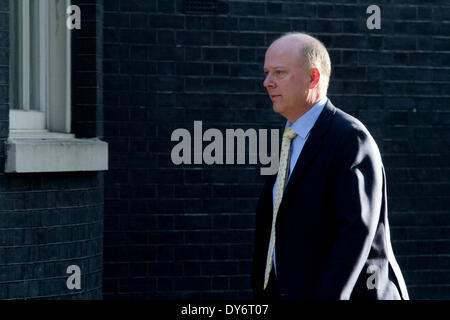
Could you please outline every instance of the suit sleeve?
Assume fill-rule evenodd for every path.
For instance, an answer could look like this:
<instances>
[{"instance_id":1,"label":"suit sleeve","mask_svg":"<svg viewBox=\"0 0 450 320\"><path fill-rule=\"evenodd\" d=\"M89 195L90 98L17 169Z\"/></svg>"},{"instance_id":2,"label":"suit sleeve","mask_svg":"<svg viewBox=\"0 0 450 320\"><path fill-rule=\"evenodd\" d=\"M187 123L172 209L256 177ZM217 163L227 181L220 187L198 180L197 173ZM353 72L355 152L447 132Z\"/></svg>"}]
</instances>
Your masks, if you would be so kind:
<instances>
[{"instance_id":1,"label":"suit sleeve","mask_svg":"<svg viewBox=\"0 0 450 320\"><path fill-rule=\"evenodd\" d=\"M343 144L339 151L334 163L335 177L331 188L333 196L331 200L330 213L335 218L336 234L327 263L314 293L316 299L349 299L353 288L361 272L369 254L379 220L382 200L382 165L380 153L374 140L365 129L353 128L344 140Z\"/></svg>"},{"instance_id":2,"label":"suit sleeve","mask_svg":"<svg viewBox=\"0 0 450 320\"><path fill-rule=\"evenodd\" d=\"M272 295L270 283L267 289L263 291L264 276L267 254L267 248L270 238L272 219L272 201L271 192L274 181L274 178L268 177L264 186L257 204L255 227L255 231L254 248L252 268L252 285L254 298L260 300L267 299Z\"/></svg>"}]
</instances>

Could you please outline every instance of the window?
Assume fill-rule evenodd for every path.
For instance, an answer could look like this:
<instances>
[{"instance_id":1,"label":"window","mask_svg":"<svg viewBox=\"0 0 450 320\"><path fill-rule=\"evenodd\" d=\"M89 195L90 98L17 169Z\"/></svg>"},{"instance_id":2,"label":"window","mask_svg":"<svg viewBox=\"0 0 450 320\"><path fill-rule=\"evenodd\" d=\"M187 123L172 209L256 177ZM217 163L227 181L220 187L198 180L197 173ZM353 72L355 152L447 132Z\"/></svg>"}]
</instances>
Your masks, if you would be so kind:
<instances>
[{"instance_id":1,"label":"window","mask_svg":"<svg viewBox=\"0 0 450 320\"><path fill-rule=\"evenodd\" d=\"M76 139L71 130L71 32L66 26L66 9L70 4L70 0L10 0L10 103L9 118L10 130L6 148L5 172L10 173L85 171L102 171L108 169L108 144L96 138L86 139Z\"/></svg>"},{"instance_id":2,"label":"window","mask_svg":"<svg viewBox=\"0 0 450 320\"><path fill-rule=\"evenodd\" d=\"M216 0L184 0L184 13L187 14L202 14L215 13L216 11Z\"/></svg>"},{"instance_id":3,"label":"window","mask_svg":"<svg viewBox=\"0 0 450 320\"><path fill-rule=\"evenodd\" d=\"M10 79L10 135L51 132L70 133L71 114L70 107L70 66L70 32L66 27L66 7L70 4L68 0L10 0L11 15L10 22L10 35L11 40L10 51L11 66Z\"/></svg>"}]
</instances>

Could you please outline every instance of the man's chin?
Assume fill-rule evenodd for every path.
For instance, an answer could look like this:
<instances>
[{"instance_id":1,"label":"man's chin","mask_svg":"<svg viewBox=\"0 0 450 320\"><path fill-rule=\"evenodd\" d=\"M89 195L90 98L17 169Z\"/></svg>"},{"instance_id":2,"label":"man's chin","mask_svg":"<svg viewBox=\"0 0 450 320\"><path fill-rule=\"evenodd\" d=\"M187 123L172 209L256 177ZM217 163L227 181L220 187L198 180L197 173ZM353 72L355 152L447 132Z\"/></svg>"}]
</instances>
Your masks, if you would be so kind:
<instances>
[{"instance_id":1,"label":"man's chin","mask_svg":"<svg viewBox=\"0 0 450 320\"><path fill-rule=\"evenodd\" d=\"M280 106L274 103L273 106L273 110L276 114L277 113L281 115L283 111L283 108Z\"/></svg>"}]
</instances>

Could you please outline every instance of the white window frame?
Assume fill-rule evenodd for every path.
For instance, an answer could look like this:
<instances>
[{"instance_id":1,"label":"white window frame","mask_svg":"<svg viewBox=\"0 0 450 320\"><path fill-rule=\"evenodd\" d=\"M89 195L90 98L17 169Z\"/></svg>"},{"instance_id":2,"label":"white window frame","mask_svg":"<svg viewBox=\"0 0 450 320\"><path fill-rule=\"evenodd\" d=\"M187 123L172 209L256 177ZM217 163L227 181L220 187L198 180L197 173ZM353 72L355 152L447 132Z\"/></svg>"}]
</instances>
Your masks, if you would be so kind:
<instances>
[{"instance_id":1,"label":"white window frame","mask_svg":"<svg viewBox=\"0 0 450 320\"><path fill-rule=\"evenodd\" d=\"M71 130L71 32L66 26L66 9L70 4L70 0L13 0L12 7L13 14L11 26L17 36L12 39L11 47L13 51L12 58L18 60L17 69L13 71L11 82L17 86L16 91L11 90L10 125L10 136L16 136L46 134L50 132L70 134ZM12 60L11 66L16 65Z\"/></svg>"}]
</instances>

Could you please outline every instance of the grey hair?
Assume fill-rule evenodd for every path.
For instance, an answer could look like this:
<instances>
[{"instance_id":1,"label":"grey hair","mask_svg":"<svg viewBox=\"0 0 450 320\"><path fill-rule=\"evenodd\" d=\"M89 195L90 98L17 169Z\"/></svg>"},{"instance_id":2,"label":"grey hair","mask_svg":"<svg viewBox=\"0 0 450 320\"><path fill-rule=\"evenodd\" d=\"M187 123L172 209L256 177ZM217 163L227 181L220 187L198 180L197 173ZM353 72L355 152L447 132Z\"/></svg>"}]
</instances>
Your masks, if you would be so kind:
<instances>
[{"instance_id":1,"label":"grey hair","mask_svg":"<svg viewBox=\"0 0 450 320\"><path fill-rule=\"evenodd\" d=\"M327 50L324 44L319 40L305 33L295 32L290 32L281 36L276 40L283 38L293 36L302 40L307 40L301 42L301 49L300 56L302 59L304 66L311 70L316 68L320 71L319 90L322 95L326 95L328 87L331 74L331 61Z\"/></svg>"}]
</instances>

